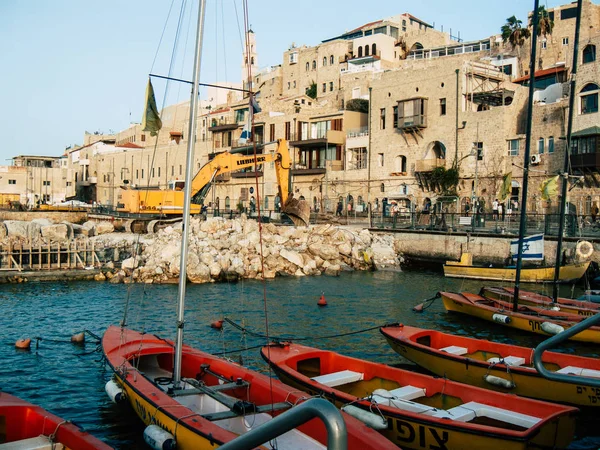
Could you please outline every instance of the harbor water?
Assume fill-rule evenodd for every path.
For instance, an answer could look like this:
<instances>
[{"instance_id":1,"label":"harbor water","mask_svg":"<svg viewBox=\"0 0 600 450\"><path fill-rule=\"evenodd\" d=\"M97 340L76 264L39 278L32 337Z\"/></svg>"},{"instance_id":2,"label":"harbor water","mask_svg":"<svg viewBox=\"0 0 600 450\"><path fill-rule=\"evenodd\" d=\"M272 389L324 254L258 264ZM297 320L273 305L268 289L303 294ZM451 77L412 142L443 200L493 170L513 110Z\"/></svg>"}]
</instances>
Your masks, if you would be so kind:
<instances>
[{"instance_id":1,"label":"harbor water","mask_svg":"<svg viewBox=\"0 0 600 450\"><path fill-rule=\"evenodd\" d=\"M415 369L390 349L377 329L344 336L339 335L396 322L453 333L533 347L542 340L539 336L507 330L501 326L445 312L440 300L422 313L413 313L412 307L442 290L479 292L481 282L446 279L440 273L420 271L392 272L344 273L338 277L283 277L263 283L259 281L197 285L187 285L185 339L187 344L211 353L223 352L231 359L267 374L269 369L259 356L258 346L266 341L252 333L265 334L265 310L268 317L268 335L275 338L307 338L303 344L332 350L352 356ZM126 320L129 328L150 332L164 338L173 339L175 335L177 285L120 285L98 282L50 282L0 286L0 336L1 348L0 389L46 408L59 416L72 421L116 448L146 448L142 438L143 426L128 405L113 405L104 393L104 384L110 378L94 335L100 337L108 326ZM600 444L600 414L585 410L580 416L576 441L571 448L598 448ZM594 345L570 344L559 350L598 358L600 349ZM222 331L211 329L210 323L224 316L249 330L246 334L226 323ZM70 336L83 330L89 330L84 347L70 344ZM33 338L31 351L16 350L14 346L16 339ZM317 303L323 293L329 306L319 307ZM541 286L522 285L523 289L541 290ZM564 286L561 295L570 296L572 291Z\"/></svg>"}]
</instances>

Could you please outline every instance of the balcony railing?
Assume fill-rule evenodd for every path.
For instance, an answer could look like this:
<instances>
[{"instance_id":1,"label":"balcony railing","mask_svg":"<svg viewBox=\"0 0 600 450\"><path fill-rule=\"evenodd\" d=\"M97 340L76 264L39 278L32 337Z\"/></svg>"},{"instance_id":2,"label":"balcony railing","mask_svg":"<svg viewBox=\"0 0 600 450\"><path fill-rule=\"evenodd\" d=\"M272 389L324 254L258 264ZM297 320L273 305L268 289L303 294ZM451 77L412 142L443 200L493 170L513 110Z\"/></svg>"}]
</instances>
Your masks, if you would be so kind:
<instances>
[{"instance_id":1,"label":"balcony railing","mask_svg":"<svg viewBox=\"0 0 600 450\"><path fill-rule=\"evenodd\" d=\"M431 172L434 168L441 167L445 167L445 159L441 158L434 159L417 160L415 163L415 172Z\"/></svg>"},{"instance_id":2,"label":"balcony railing","mask_svg":"<svg viewBox=\"0 0 600 450\"><path fill-rule=\"evenodd\" d=\"M427 50L421 49L410 52L406 59L430 59L447 56L483 51L490 50L490 41L481 41L483 42L474 43L469 45L465 45L441 48Z\"/></svg>"},{"instance_id":3,"label":"balcony railing","mask_svg":"<svg viewBox=\"0 0 600 450\"><path fill-rule=\"evenodd\" d=\"M347 138L352 138L357 137L368 136L369 134L369 130L368 126L364 126L359 128L353 129L347 131Z\"/></svg>"},{"instance_id":4,"label":"balcony railing","mask_svg":"<svg viewBox=\"0 0 600 450\"><path fill-rule=\"evenodd\" d=\"M398 117L398 128L410 128L417 127L422 128L427 127L427 116L423 114L418 114L416 115L406 116L402 117Z\"/></svg>"},{"instance_id":5,"label":"balcony railing","mask_svg":"<svg viewBox=\"0 0 600 450\"><path fill-rule=\"evenodd\" d=\"M588 153L584 154L574 154L570 155L571 168L575 169L585 169L600 170L600 153Z\"/></svg>"}]
</instances>

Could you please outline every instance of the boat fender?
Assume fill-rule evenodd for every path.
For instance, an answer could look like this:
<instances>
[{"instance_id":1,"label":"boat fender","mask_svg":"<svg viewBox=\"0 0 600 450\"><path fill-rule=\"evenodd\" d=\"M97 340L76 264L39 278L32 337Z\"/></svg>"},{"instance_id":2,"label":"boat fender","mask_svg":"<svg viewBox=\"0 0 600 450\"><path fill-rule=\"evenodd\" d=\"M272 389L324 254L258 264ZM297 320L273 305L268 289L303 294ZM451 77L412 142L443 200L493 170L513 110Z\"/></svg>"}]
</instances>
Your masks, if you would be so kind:
<instances>
[{"instance_id":1,"label":"boat fender","mask_svg":"<svg viewBox=\"0 0 600 450\"><path fill-rule=\"evenodd\" d=\"M557 305L558 306L554 306L550 308L553 311L560 311L560 307Z\"/></svg>"},{"instance_id":2,"label":"boat fender","mask_svg":"<svg viewBox=\"0 0 600 450\"><path fill-rule=\"evenodd\" d=\"M124 392L120 385L111 379L107 382L105 386L105 390L107 394L113 403L118 404L124 401L126 397Z\"/></svg>"},{"instance_id":3,"label":"boat fender","mask_svg":"<svg viewBox=\"0 0 600 450\"><path fill-rule=\"evenodd\" d=\"M592 244L590 242L586 241L579 241L576 246L576 253L577 257L584 260L590 258L593 253L594 249Z\"/></svg>"},{"instance_id":4,"label":"boat fender","mask_svg":"<svg viewBox=\"0 0 600 450\"><path fill-rule=\"evenodd\" d=\"M511 322L511 318L508 316L500 314L493 314L492 319L493 317L493 321L503 324L508 324Z\"/></svg>"},{"instance_id":5,"label":"boat fender","mask_svg":"<svg viewBox=\"0 0 600 450\"><path fill-rule=\"evenodd\" d=\"M553 323L547 322L543 322L541 325L541 329L545 332L549 334L555 335L560 333L564 331L564 328L561 326Z\"/></svg>"},{"instance_id":6,"label":"boat fender","mask_svg":"<svg viewBox=\"0 0 600 450\"><path fill-rule=\"evenodd\" d=\"M517 386L510 380L507 380L503 378L492 375L486 374L483 378L486 382L495 386L501 387L507 389L512 389Z\"/></svg>"},{"instance_id":7,"label":"boat fender","mask_svg":"<svg viewBox=\"0 0 600 450\"><path fill-rule=\"evenodd\" d=\"M349 415L359 420L364 423L371 428L377 430L383 430L388 428L387 420L385 420L382 416L369 411L367 411L352 405L345 405L340 409Z\"/></svg>"},{"instance_id":8,"label":"boat fender","mask_svg":"<svg viewBox=\"0 0 600 450\"><path fill-rule=\"evenodd\" d=\"M152 449L157 450L176 450L176 442L174 436L157 425L151 424L145 428L143 435L145 441Z\"/></svg>"}]
</instances>

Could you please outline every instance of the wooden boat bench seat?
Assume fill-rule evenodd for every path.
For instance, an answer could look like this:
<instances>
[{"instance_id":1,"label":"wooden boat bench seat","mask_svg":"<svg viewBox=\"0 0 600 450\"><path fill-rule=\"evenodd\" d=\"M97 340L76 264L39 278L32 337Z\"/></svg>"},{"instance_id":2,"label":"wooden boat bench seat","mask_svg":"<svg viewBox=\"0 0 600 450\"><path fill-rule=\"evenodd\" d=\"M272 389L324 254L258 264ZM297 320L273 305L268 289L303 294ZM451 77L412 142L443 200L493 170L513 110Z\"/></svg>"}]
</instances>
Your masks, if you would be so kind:
<instances>
[{"instance_id":1,"label":"wooden boat bench seat","mask_svg":"<svg viewBox=\"0 0 600 450\"><path fill-rule=\"evenodd\" d=\"M453 345L447 347L441 348L438 350L458 356L460 356L464 355L468 353L468 349L467 348Z\"/></svg>"},{"instance_id":2,"label":"wooden boat bench seat","mask_svg":"<svg viewBox=\"0 0 600 450\"><path fill-rule=\"evenodd\" d=\"M64 446L59 443L54 443L54 445L50 442L49 438L44 436L39 436L34 438L22 439L22 440L5 443L0 443L0 449L5 450L63 450Z\"/></svg>"},{"instance_id":3,"label":"wooden boat bench seat","mask_svg":"<svg viewBox=\"0 0 600 450\"><path fill-rule=\"evenodd\" d=\"M483 404L476 402L469 402L447 410L437 410L433 415L434 417L443 418L464 422L467 422L477 417L486 417L528 429L536 425L542 419L532 416L501 408Z\"/></svg>"},{"instance_id":4,"label":"wooden boat bench seat","mask_svg":"<svg viewBox=\"0 0 600 450\"><path fill-rule=\"evenodd\" d=\"M487 360L488 363L496 364L500 363L501 364L503 363L509 366L520 366L524 365L526 361L525 358L513 356L509 356L505 357L494 357Z\"/></svg>"},{"instance_id":5,"label":"wooden boat bench seat","mask_svg":"<svg viewBox=\"0 0 600 450\"><path fill-rule=\"evenodd\" d=\"M580 376L596 378L600 378L600 371L591 369L587 369L573 366L568 366L560 369L556 371L556 373L567 374L579 375Z\"/></svg>"},{"instance_id":6,"label":"wooden boat bench seat","mask_svg":"<svg viewBox=\"0 0 600 450\"><path fill-rule=\"evenodd\" d=\"M376 389L370 397L372 402L398 408L403 410L417 413L432 414L437 410L430 406L411 401L412 400L425 395L425 389L419 388L412 386L405 386L391 391L384 389Z\"/></svg>"},{"instance_id":7,"label":"wooden boat bench seat","mask_svg":"<svg viewBox=\"0 0 600 450\"><path fill-rule=\"evenodd\" d=\"M338 386L354 382L364 380L364 373L355 372L350 370L342 370L344 371L335 372L318 376L312 378L312 380L330 387Z\"/></svg>"}]
</instances>

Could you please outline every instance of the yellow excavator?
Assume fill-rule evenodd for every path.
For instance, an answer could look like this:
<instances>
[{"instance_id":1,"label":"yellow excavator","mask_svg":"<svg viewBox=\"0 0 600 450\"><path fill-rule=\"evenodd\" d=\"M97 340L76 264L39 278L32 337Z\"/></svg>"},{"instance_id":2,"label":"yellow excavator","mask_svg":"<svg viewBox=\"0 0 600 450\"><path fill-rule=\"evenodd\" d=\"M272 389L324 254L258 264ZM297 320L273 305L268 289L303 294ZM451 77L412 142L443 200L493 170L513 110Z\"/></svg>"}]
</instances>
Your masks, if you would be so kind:
<instances>
[{"instance_id":1,"label":"yellow excavator","mask_svg":"<svg viewBox=\"0 0 600 450\"><path fill-rule=\"evenodd\" d=\"M282 212L288 215L296 226L308 225L310 216L310 207L306 201L295 199L289 191L290 169L290 157L286 140L279 139L276 152L253 155L242 155L226 152L218 154L201 168L192 180L191 193L192 197L191 214L201 214L205 198L215 178L221 174L270 162L274 162L279 193L283 205ZM118 198L117 209L119 214L130 217L123 222L127 231L148 232L154 232L170 223L179 221L183 212L184 198L183 181L170 182L169 189L143 189L122 187Z\"/></svg>"}]
</instances>

